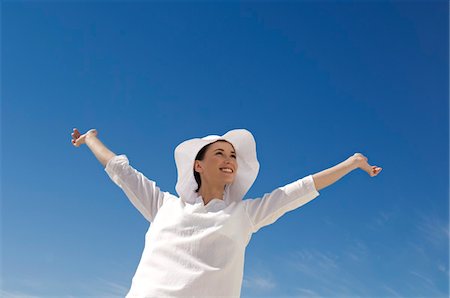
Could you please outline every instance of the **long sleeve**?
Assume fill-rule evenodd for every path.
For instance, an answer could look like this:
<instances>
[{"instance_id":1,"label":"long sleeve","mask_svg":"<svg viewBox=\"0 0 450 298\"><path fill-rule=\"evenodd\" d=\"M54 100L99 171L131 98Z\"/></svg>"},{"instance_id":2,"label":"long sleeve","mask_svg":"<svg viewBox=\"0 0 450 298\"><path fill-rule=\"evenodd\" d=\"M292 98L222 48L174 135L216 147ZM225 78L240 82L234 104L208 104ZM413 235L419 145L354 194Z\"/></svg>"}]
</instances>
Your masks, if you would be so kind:
<instances>
[{"instance_id":1,"label":"long sleeve","mask_svg":"<svg viewBox=\"0 0 450 298\"><path fill-rule=\"evenodd\" d=\"M307 203L321 194L316 190L312 176L312 174L303 178L276 189L270 193L266 194L261 198L244 200L245 209L249 217L253 227L253 233L257 232L260 228L271 224L287 212L295 209Z\"/></svg>"},{"instance_id":2,"label":"long sleeve","mask_svg":"<svg viewBox=\"0 0 450 298\"><path fill-rule=\"evenodd\" d=\"M162 205L164 201L164 192L161 191L154 181L150 180L141 173L129 165L129 161L125 154L117 155L110 159L106 165L105 170L114 183L118 185L124 192L135 207L149 222L153 221L159 209Z\"/></svg>"}]
</instances>

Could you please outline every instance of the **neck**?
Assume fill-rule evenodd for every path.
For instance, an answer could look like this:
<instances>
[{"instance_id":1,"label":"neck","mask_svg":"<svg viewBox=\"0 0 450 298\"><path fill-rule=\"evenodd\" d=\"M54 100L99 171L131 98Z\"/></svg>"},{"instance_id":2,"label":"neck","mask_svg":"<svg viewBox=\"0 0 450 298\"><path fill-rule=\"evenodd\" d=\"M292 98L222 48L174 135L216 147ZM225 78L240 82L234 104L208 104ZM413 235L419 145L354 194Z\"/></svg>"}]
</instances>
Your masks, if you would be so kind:
<instances>
[{"instance_id":1,"label":"neck","mask_svg":"<svg viewBox=\"0 0 450 298\"><path fill-rule=\"evenodd\" d=\"M225 185L216 186L206 185L202 185L198 192L200 196L202 196L205 205L213 199L215 198L223 200L224 198L224 189Z\"/></svg>"}]
</instances>

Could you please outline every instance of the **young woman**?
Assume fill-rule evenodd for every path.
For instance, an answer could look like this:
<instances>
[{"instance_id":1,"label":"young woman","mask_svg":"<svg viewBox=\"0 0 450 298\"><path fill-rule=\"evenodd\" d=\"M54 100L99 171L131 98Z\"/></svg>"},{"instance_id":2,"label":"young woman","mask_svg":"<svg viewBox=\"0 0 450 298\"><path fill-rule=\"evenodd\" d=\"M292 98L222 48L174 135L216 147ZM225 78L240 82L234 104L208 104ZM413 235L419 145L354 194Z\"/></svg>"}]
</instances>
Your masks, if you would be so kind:
<instances>
[{"instance_id":1,"label":"young woman","mask_svg":"<svg viewBox=\"0 0 450 298\"><path fill-rule=\"evenodd\" d=\"M72 144L77 147L86 144L103 166L110 177L124 192L132 203L151 224L145 236L145 246L127 297L239 297L243 278L245 250L253 234L263 227L273 223L284 214L305 204L317 197L320 190L332 184L350 172L358 168L364 170L372 177L378 175L382 168L368 165L368 159L360 153L356 153L344 161L330 168L294 181L265 194L260 198L242 200L255 180L259 170L255 141L251 133L244 129L231 130L222 136L213 135L184 141L175 148L175 158L178 174L176 189L178 196L162 191L157 185L131 166L125 154L117 155L104 146L97 136L98 132L93 128L83 135L75 128L72 134Z\"/></svg>"}]
</instances>

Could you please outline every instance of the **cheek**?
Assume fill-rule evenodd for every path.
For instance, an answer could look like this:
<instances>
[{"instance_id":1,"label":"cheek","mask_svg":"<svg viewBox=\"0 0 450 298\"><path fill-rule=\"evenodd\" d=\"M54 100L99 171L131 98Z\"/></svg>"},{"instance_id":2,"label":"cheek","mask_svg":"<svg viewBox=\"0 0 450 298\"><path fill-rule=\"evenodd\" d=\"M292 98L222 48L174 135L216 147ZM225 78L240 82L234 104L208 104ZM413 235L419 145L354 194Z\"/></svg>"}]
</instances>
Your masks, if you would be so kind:
<instances>
[{"instance_id":1,"label":"cheek","mask_svg":"<svg viewBox=\"0 0 450 298\"><path fill-rule=\"evenodd\" d=\"M213 157L209 159L206 165L206 167L207 167L209 171L215 171L218 167L218 166L220 163L221 162L219 158L215 157Z\"/></svg>"}]
</instances>

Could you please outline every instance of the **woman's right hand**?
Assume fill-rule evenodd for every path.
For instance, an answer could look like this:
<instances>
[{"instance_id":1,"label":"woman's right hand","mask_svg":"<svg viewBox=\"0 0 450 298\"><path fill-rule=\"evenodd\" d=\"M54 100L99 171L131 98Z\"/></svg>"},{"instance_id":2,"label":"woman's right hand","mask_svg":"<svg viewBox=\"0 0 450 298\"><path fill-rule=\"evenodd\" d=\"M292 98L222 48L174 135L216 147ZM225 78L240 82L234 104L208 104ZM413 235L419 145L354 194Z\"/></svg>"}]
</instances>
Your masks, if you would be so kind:
<instances>
[{"instance_id":1,"label":"woman's right hand","mask_svg":"<svg viewBox=\"0 0 450 298\"><path fill-rule=\"evenodd\" d=\"M72 138L72 144L76 147L78 147L86 143L86 137L93 136L97 136L98 133L96 129L91 129L84 134L81 134L76 127L73 129Z\"/></svg>"}]
</instances>

